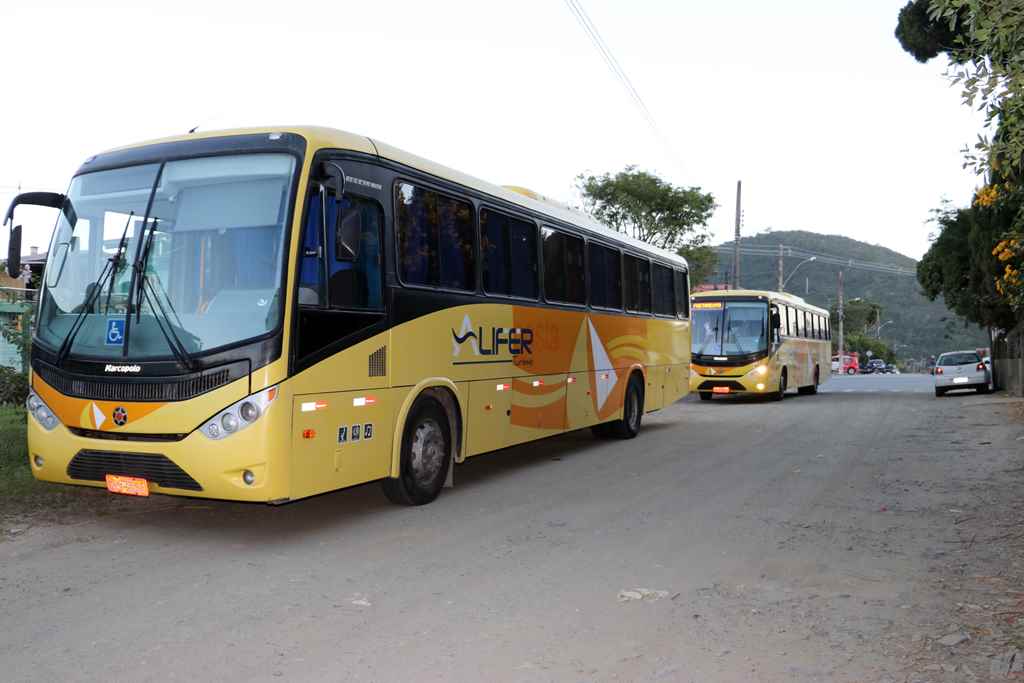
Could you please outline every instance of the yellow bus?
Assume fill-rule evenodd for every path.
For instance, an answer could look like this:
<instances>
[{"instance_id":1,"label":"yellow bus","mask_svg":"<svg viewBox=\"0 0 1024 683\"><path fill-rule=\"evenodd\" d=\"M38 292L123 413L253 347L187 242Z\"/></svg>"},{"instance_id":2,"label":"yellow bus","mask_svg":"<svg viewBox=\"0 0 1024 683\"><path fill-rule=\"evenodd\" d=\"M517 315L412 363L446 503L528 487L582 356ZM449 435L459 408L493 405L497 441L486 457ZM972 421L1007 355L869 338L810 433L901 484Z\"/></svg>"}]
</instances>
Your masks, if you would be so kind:
<instances>
[{"instance_id":1,"label":"yellow bus","mask_svg":"<svg viewBox=\"0 0 1024 683\"><path fill-rule=\"evenodd\" d=\"M58 208L34 329L28 435L30 468L39 480L106 487L113 492L147 495L151 492L278 503L379 479L389 499L402 504L427 504L451 481L453 462L505 447L590 426L598 436L635 437L644 414L670 404L688 393L689 341L687 261L634 240L528 191L494 186L368 138L330 129L308 127L228 131L194 134L116 149L86 159L64 193L24 193L8 210L14 268L21 243L11 215L20 203Z\"/></svg>"},{"instance_id":2,"label":"yellow bus","mask_svg":"<svg viewBox=\"0 0 1024 683\"><path fill-rule=\"evenodd\" d=\"M830 371L831 331L828 311L811 305L799 297L784 293L754 290L721 290L695 293L692 298L693 319L690 390L698 393L702 400L711 400L713 396L734 394L761 395L780 401L793 386L801 394L815 394L823 376Z\"/></svg>"}]
</instances>

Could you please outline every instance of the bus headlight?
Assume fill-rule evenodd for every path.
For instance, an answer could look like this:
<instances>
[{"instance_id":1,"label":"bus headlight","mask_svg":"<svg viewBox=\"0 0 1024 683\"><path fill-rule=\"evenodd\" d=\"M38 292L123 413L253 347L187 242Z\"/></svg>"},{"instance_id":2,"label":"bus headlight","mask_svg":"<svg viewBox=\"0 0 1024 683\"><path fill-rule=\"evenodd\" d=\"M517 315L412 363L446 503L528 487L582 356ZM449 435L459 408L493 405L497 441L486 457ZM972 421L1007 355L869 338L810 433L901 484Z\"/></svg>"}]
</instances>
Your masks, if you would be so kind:
<instances>
[{"instance_id":1,"label":"bus headlight","mask_svg":"<svg viewBox=\"0 0 1024 683\"><path fill-rule=\"evenodd\" d=\"M768 372L768 365L759 365L754 369L754 373L760 376L765 376Z\"/></svg>"},{"instance_id":2,"label":"bus headlight","mask_svg":"<svg viewBox=\"0 0 1024 683\"><path fill-rule=\"evenodd\" d=\"M245 398L221 411L203 424L200 430L206 437L212 440L220 440L228 437L243 430L258 420L268 409L277 396L277 387L274 386Z\"/></svg>"},{"instance_id":3,"label":"bus headlight","mask_svg":"<svg viewBox=\"0 0 1024 683\"><path fill-rule=\"evenodd\" d=\"M57 426L58 421L55 415L35 392L30 390L26 402L26 409L41 426L48 431L52 430Z\"/></svg>"}]
</instances>

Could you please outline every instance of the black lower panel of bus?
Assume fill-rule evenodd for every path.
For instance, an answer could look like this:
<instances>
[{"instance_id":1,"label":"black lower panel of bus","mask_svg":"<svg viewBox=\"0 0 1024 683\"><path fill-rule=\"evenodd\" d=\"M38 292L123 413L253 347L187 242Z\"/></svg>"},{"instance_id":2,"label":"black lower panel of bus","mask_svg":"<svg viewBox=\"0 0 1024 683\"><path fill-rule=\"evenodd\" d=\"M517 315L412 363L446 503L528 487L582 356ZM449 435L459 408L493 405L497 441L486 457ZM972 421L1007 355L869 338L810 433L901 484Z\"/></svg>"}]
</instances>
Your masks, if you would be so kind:
<instances>
[{"instance_id":1,"label":"black lower panel of bus","mask_svg":"<svg viewBox=\"0 0 1024 683\"><path fill-rule=\"evenodd\" d=\"M104 481L107 474L142 478L155 483L162 487L196 491L202 491L202 487L196 481L177 465L165 456L156 454L131 453L82 450L74 456L67 468L67 475L73 479L93 481Z\"/></svg>"}]
</instances>

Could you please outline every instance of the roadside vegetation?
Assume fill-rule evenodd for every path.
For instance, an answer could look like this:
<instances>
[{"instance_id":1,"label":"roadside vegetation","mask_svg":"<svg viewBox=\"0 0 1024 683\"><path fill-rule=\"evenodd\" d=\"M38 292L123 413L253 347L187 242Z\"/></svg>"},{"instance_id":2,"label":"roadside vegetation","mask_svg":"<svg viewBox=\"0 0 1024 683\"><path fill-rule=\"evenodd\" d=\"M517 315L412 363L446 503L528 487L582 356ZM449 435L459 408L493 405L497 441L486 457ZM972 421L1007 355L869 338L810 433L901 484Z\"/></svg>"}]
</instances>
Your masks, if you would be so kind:
<instances>
[{"instance_id":1,"label":"roadside vegetation","mask_svg":"<svg viewBox=\"0 0 1024 683\"><path fill-rule=\"evenodd\" d=\"M27 455L26 426L26 414L24 408L3 404L0 408L0 512L13 503L21 503L35 483L28 464Z\"/></svg>"},{"instance_id":2,"label":"roadside vegetation","mask_svg":"<svg viewBox=\"0 0 1024 683\"><path fill-rule=\"evenodd\" d=\"M943 296L950 308L971 321L990 328L1008 330L1018 325L1024 315L1024 181L1024 14L1019 3L1000 0L912 0L900 11L895 35L904 49L918 61L925 62L944 55L948 60L947 77L961 88L963 103L985 113L985 126L974 145L964 149L964 165L978 172L980 186L966 206L947 205L936 210L937 235L918 268L918 279L929 298Z\"/></svg>"}]
</instances>

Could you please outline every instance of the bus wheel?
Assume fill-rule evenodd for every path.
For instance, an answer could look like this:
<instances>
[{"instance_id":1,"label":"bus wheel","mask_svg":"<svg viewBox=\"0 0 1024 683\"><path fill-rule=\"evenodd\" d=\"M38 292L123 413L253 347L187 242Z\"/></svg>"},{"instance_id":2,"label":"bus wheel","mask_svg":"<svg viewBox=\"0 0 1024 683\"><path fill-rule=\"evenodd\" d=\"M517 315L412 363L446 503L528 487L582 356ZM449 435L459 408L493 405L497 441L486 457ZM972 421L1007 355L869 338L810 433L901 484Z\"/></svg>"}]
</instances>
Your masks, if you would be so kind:
<instances>
[{"instance_id":1,"label":"bus wheel","mask_svg":"<svg viewBox=\"0 0 1024 683\"><path fill-rule=\"evenodd\" d=\"M622 419L609 424L610 435L623 439L632 439L639 433L643 411L643 383L638 374L634 373L629 379L624 398Z\"/></svg>"},{"instance_id":2,"label":"bus wheel","mask_svg":"<svg viewBox=\"0 0 1024 683\"><path fill-rule=\"evenodd\" d=\"M771 393L771 400L778 401L783 400L786 391L788 387L788 380L786 368L783 368L780 374L779 380L778 391Z\"/></svg>"},{"instance_id":3,"label":"bus wheel","mask_svg":"<svg viewBox=\"0 0 1024 683\"><path fill-rule=\"evenodd\" d=\"M391 502L402 505L422 505L432 502L439 494L445 482L451 462L451 437L448 417L440 404L431 397L421 396L414 403L407 418L402 440L400 459L400 474L398 478L389 478L382 480L383 491Z\"/></svg>"},{"instance_id":4,"label":"bus wheel","mask_svg":"<svg viewBox=\"0 0 1024 683\"><path fill-rule=\"evenodd\" d=\"M712 392L702 391L699 394L701 401L710 401L713 395Z\"/></svg>"},{"instance_id":5,"label":"bus wheel","mask_svg":"<svg viewBox=\"0 0 1024 683\"><path fill-rule=\"evenodd\" d=\"M814 374L814 381L812 385L798 388L798 393L804 395L810 395L817 394L818 390L819 378L819 371L816 366Z\"/></svg>"}]
</instances>

